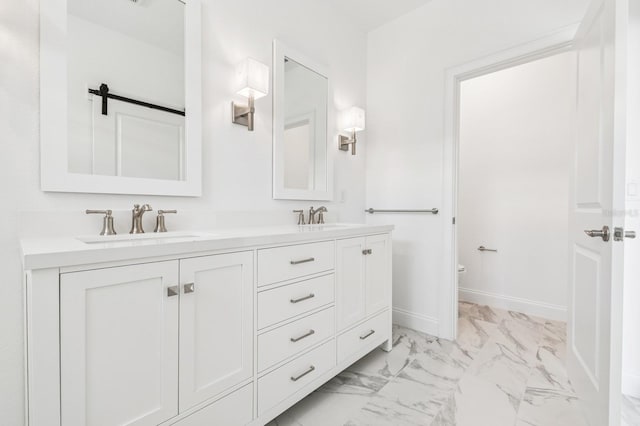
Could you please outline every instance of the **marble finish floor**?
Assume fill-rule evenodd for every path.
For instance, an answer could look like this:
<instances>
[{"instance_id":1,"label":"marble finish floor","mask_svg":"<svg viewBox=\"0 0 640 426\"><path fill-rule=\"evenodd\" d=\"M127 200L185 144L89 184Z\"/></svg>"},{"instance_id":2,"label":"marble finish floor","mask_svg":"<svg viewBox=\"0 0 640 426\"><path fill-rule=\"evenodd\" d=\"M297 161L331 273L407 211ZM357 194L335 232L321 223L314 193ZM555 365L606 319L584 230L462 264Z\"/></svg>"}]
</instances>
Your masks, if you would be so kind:
<instances>
[{"instance_id":1,"label":"marble finish floor","mask_svg":"<svg viewBox=\"0 0 640 426\"><path fill-rule=\"evenodd\" d=\"M459 337L454 343L405 328L393 326L393 351L386 353L378 348L272 421L268 426L361 426L365 425L498 426L586 426L564 366L566 340L564 323L462 302L459 306Z\"/></svg>"}]
</instances>

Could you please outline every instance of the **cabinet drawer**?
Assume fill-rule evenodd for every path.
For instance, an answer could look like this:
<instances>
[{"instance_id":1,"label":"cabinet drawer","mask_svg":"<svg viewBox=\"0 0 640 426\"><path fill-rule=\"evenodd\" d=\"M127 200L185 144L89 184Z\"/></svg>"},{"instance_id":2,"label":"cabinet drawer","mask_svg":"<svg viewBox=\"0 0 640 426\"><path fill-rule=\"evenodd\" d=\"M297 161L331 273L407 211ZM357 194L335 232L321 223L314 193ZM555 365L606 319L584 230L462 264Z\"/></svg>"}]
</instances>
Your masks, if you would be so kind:
<instances>
[{"instance_id":1,"label":"cabinet drawer","mask_svg":"<svg viewBox=\"0 0 640 426\"><path fill-rule=\"evenodd\" d=\"M362 352L362 355L380 344L389 337L388 332L390 327L389 320L389 314L387 310L379 314L339 336L337 340L338 354L338 360L341 361L354 354Z\"/></svg>"},{"instance_id":2,"label":"cabinet drawer","mask_svg":"<svg viewBox=\"0 0 640 426\"><path fill-rule=\"evenodd\" d=\"M258 250L258 286L266 285L334 269L334 264L335 250L333 241L321 242Z\"/></svg>"},{"instance_id":3,"label":"cabinet drawer","mask_svg":"<svg viewBox=\"0 0 640 426\"><path fill-rule=\"evenodd\" d=\"M314 380L330 370L336 365L335 352L335 340L332 340L314 350L295 359L258 380L258 409L260 415L294 393L298 391Z\"/></svg>"},{"instance_id":4,"label":"cabinet drawer","mask_svg":"<svg viewBox=\"0 0 640 426\"><path fill-rule=\"evenodd\" d=\"M258 294L258 328L260 329L285 320L331 303L334 301L334 274L324 276L315 278L293 284L262 292Z\"/></svg>"},{"instance_id":5,"label":"cabinet drawer","mask_svg":"<svg viewBox=\"0 0 640 426\"><path fill-rule=\"evenodd\" d=\"M319 342L332 336L335 330L334 325L334 308L329 308L258 336L258 370L261 371L285 359L310 347Z\"/></svg>"},{"instance_id":6,"label":"cabinet drawer","mask_svg":"<svg viewBox=\"0 0 640 426\"><path fill-rule=\"evenodd\" d=\"M248 424L253 419L253 387L251 383L242 388L209 405L189 416L175 423L178 426L194 426L211 425L242 426Z\"/></svg>"}]
</instances>

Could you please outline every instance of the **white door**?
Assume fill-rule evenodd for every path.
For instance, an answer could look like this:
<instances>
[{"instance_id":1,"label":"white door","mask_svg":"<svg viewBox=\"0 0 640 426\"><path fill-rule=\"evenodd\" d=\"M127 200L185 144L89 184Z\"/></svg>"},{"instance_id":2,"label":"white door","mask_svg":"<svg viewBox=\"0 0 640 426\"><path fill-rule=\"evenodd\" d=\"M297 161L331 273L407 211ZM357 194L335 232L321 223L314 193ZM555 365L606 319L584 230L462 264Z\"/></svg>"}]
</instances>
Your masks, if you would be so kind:
<instances>
[{"instance_id":1,"label":"white door","mask_svg":"<svg viewBox=\"0 0 640 426\"><path fill-rule=\"evenodd\" d=\"M390 243L388 235L374 235L366 238L366 249L367 255L365 256L366 268L365 279L366 277L366 314L369 315L377 312L389 306L390 302L388 292L391 279L390 271L389 246Z\"/></svg>"},{"instance_id":2,"label":"white door","mask_svg":"<svg viewBox=\"0 0 640 426\"><path fill-rule=\"evenodd\" d=\"M365 318L365 243L365 237L363 237L340 240L336 242L336 303L338 330L342 330L355 323L360 320Z\"/></svg>"},{"instance_id":3,"label":"white door","mask_svg":"<svg viewBox=\"0 0 640 426\"><path fill-rule=\"evenodd\" d=\"M168 287L178 286L178 261L169 261L62 274L60 287L61 369L61 423L67 426L120 425L156 425L178 414L178 293L168 293Z\"/></svg>"},{"instance_id":4,"label":"white door","mask_svg":"<svg viewBox=\"0 0 640 426\"><path fill-rule=\"evenodd\" d=\"M181 412L251 377L253 372L253 252L241 252L180 260L180 408Z\"/></svg>"},{"instance_id":5,"label":"white door","mask_svg":"<svg viewBox=\"0 0 640 426\"><path fill-rule=\"evenodd\" d=\"M587 412L587 418L593 426L619 425L621 358L623 243L599 236L606 226L612 235L615 227L624 227L625 126L626 114L624 102L625 81L624 56L627 8L625 0L595 0L577 35L578 75L577 123L570 205L570 284L568 326L568 372L573 385ZM585 231L598 231L588 236Z\"/></svg>"}]
</instances>

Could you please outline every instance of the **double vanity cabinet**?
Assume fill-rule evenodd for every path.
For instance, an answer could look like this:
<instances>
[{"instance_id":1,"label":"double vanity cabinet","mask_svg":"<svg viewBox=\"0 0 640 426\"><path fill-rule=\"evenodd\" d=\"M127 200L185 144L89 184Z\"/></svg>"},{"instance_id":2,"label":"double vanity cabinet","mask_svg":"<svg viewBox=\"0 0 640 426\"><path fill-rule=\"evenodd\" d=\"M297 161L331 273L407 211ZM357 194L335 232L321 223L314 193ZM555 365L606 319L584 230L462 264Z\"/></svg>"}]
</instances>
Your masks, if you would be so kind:
<instances>
[{"instance_id":1,"label":"double vanity cabinet","mask_svg":"<svg viewBox=\"0 0 640 426\"><path fill-rule=\"evenodd\" d=\"M391 226L341 225L336 224L227 231L214 234L177 234L85 239L26 240L22 242L25 277L27 368L27 417L29 426L140 425L263 425L375 348L391 349Z\"/></svg>"}]
</instances>

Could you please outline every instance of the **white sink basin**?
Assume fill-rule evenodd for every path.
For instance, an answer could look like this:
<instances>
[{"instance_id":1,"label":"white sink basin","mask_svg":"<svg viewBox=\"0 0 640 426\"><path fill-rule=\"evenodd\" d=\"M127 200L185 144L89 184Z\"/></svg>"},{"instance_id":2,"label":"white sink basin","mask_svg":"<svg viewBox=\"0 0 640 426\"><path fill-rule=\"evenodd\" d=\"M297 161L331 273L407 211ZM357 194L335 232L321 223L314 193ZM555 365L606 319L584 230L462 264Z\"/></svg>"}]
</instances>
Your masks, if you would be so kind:
<instances>
[{"instance_id":1,"label":"white sink basin","mask_svg":"<svg viewBox=\"0 0 640 426\"><path fill-rule=\"evenodd\" d=\"M306 225L300 225L300 228L311 231L318 231L336 229L349 227L354 225L344 224L308 224Z\"/></svg>"},{"instance_id":2,"label":"white sink basin","mask_svg":"<svg viewBox=\"0 0 640 426\"><path fill-rule=\"evenodd\" d=\"M84 236L76 237L77 240L87 244L108 244L119 243L123 244L128 243L145 243L152 244L164 242L174 242L182 240L187 241L193 240L204 236L204 234L184 232L168 232L164 233L125 234L112 235L106 236Z\"/></svg>"}]
</instances>

